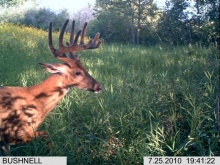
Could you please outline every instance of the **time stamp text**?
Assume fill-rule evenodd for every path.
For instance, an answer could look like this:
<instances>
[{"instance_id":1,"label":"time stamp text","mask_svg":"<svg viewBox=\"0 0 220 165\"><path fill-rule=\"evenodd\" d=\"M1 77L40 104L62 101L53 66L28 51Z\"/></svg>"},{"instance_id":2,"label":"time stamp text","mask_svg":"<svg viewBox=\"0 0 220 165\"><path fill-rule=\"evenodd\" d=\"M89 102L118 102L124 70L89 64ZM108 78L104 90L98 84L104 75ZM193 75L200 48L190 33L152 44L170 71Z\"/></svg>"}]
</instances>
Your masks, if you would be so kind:
<instances>
[{"instance_id":1,"label":"time stamp text","mask_svg":"<svg viewBox=\"0 0 220 165\"><path fill-rule=\"evenodd\" d=\"M167 165L165 164L170 165L168 164L173 165L218 165L216 164L220 165L220 157L144 157L144 165L158 165L162 164Z\"/></svg>"}]
</instances>

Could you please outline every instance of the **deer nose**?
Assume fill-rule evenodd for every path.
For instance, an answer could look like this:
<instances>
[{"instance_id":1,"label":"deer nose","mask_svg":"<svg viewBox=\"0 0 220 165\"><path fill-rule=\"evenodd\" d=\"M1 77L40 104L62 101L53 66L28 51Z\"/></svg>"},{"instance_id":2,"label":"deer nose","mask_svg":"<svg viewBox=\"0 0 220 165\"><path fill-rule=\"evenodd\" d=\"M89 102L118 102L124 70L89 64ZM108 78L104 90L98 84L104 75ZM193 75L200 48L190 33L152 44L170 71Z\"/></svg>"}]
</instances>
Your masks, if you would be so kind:
<instances>
[{"instance_id":1,"label":"deer nose","mask_svg":"<svg viewBox=\"0 0 220 165\"><path fill-rule=\"evenodd\" d=\"M101 85L97 83L97 85L96 83L94 90L95 88L94 92L96 93L100 93L102 90L102 86Z\"/></svg>"}]
</instances>

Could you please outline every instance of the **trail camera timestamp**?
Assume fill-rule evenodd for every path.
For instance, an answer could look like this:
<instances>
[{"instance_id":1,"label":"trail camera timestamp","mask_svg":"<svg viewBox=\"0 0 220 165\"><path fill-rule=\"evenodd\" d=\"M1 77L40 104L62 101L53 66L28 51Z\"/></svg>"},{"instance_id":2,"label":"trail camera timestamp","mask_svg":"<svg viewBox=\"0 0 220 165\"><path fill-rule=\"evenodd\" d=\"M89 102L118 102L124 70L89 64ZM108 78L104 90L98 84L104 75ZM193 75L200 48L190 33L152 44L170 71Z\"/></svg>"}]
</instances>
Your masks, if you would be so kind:
<instances>
[{"instance_id":1,"label":"trail camera timestamp","mask_svg":"<svg viewBox=\"0 0 220 165\"><path fill-rule=\"evenodd\" d=\"M167 165L165 164L170 165L168 164L173 165L210 165L208 164L213 165L220 164L220 157L144 157L144 165L158 165L162 164Z\"/></svg>"},{"instance_id":2,"label":"trail camera timestamp","mask_svg":"<svg viewBox=\"0 0 220 165\"><path fill-rule=\"evenodd\" d=\"M193 158L186 158L186 159L189 165L190 164L216 164L216 159L213 157L197 157L199 158L195 157L191 157Z\"/></svg>"}]
</instances>

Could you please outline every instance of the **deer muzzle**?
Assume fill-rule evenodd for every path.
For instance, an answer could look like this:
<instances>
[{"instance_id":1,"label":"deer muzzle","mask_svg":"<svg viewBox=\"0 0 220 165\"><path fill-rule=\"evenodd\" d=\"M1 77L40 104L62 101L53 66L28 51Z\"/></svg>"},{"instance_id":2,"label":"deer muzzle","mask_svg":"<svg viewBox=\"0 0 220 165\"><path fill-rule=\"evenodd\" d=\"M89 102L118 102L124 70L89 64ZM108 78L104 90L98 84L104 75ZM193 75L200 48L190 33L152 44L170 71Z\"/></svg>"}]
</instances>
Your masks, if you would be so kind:
<instances>
[{"instance_id":1,"label":"deer muzzle","mask_svg":"<svg viewBox=\"0 0 220 165\"><path fill-rule=\"evenodd\" d=\"M96 93L100 93L102 91L102 87L99 83L94 91Z\"/></svg>"}]
</instances>

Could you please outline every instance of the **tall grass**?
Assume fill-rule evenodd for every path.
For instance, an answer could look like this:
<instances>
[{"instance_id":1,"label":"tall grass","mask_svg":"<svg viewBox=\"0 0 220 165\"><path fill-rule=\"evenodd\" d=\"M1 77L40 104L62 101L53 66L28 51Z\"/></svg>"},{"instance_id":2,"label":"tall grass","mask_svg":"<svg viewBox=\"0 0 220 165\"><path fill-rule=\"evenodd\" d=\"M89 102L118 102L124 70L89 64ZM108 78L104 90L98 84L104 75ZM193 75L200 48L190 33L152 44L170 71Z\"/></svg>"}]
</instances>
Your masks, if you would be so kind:
<instances>
[{"instance_id":1,"label":"tall grass","mask_svg":"<svg viewBox=\"0 0 220 165\"><path fill-rule=\"evenodd\" d=\"M12 146L11 155L24 155L68 156L68 164L142 164L143 156L190 156L219 155L216 112L218 85L219 60L216 47L203 47L199 45L187 46L180 46L160 45L152 47L139 47L130 45L104 44L102 49L84 51L81 60L94 78L104 86L103 92L97 95L89 92L72 89L45 120L40 129L49 132L50 138L46 141L37 139L30 143L22 145ZM57 62L49 52L47 44L47 33L37 29L8 25L0 25L0 84L14 86L14 85L27 86L39 83L49 75L38 66L38 62ZM48 147L49 141L52 147Z\"/></svg>"}]
</instances>

